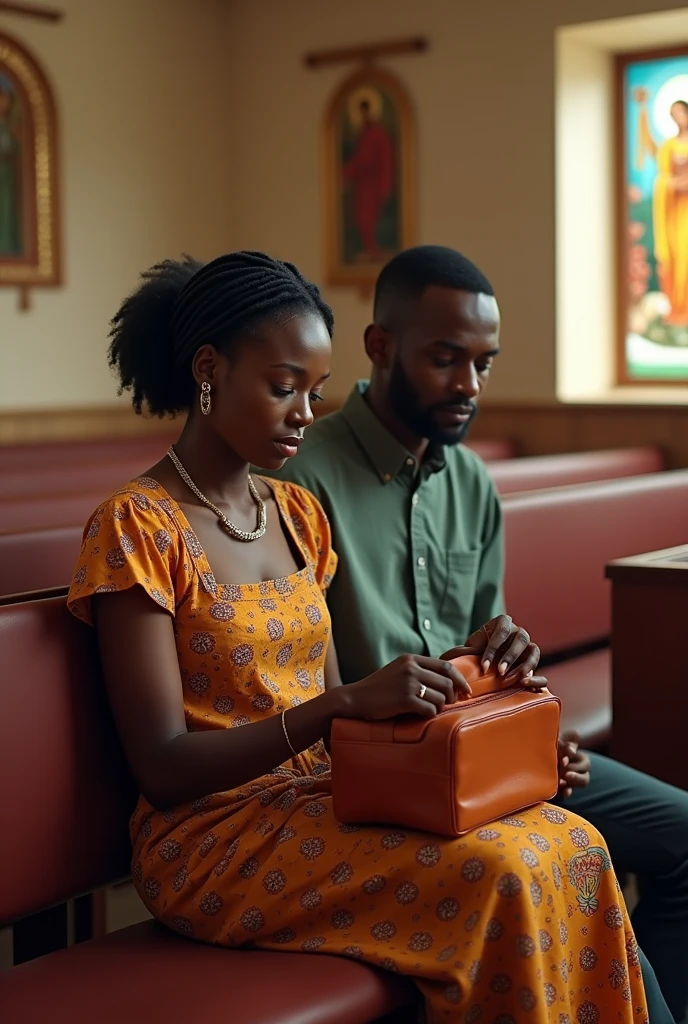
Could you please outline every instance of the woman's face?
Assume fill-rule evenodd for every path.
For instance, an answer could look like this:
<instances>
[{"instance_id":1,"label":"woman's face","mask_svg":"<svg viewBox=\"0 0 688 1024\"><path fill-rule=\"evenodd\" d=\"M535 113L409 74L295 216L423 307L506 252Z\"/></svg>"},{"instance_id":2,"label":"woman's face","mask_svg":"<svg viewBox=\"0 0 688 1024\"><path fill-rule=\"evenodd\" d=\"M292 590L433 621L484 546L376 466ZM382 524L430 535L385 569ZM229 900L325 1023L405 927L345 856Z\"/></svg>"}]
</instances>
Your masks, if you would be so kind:
<instances>
[{"instance_id":1,"label":"woman's face","mask_svg":"<svg viewBox=\"0 0 688 1024\"><path fill-rule=\"evenodd\" d=\"M677 102L672 105L670 112L672 118L676 123L681 131L688 129L688 106Z\"/></svg>"},{"instance_id":2,"label":"woman's face","mask_svg":"<svg viewBox=\"0 0 688 1024\"><path fill-rule=\"evenodd\" d=\"M290 458L295 457L305 428L313 422L312 406L318 401L330 372L331 342L326 326L320 316L314 313L287 313L279 321L266 321L244 340L240 340L229 358L209 347L200 352L195 364L197 382L207 379L211 387L212 410L206 421L230 448L246 462L265 469L278 469ZM211 354L206 362L204 351Z\"/></svg>"}]
</instances>

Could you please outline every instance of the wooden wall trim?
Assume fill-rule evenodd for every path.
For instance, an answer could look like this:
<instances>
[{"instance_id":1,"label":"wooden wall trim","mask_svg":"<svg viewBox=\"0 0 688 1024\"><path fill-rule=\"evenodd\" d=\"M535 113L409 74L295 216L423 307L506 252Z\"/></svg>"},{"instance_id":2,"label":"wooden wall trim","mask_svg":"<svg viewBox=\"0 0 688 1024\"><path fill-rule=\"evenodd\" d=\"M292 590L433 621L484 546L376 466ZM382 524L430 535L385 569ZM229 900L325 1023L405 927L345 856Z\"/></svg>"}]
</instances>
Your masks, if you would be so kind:
<instances>
[{"instance_id":1,"label":"wooden wall trim","mask_svg":"<svg viewBox=\"0 0 688 1024\"><path fill-rule=\"evenodd\" d=\"M472 439L513 439L521 455L550 454L652 444L658 446L664 451L669 468L688 468L688 406L586 405L568 405L547 402L518 404L493 402L482 406L471 430Z\"/></svg>"},{"instance_id":2,"label":"wooden wall trim","mask_svg":"<svg viewBox=\"0 0 688 1024\"><path fill-rule=\"evenodd\" d=\"M104 437L120 437L143 436L155 433L169 433L175 421L137 416L129 405L120 405L74 408L9 411L0 411L0 444L23 444L80 439L94 439Z\"/></svg>"},{"instance_id":3,"label":"wooden wall trim","mask_svg":"<svg viewBox=\"0 0 688 1024\"><path fill-rule=\"evenodd\" d=\"M482 405L471 431L473 439L513 439L522 455L550 454L655 443L665 451L668 464L671 468L688 467L688 406L626 405L566 405L552 400L520 403L495 401ZM0 413L0 444L16 444L107 437L145 436L154 433L171 433L182 428L183 418L172 420L137 416L128 404L119 405ZM316 406L316 415L327 415L341 406L343 399L330 398Z\"/></svg>"},{"instance_id":4,"label":"wooden wall trim","mask_svg":"<svg viewBox=\"0 0 688 1024\"><path fill-rule=\"evenodd\" d=\"M184 417L172 419L136 415L130 405L122 403L117 405L106 405L90 407L12 411L0 411L0 445L42 443L53 441L84 440L111 437L147 436L158 433L174 433L182 429ZM316 415L323 415L336 410L342 403L338 400L328 400L317 404Z\"/></svg>"}]
</instances>

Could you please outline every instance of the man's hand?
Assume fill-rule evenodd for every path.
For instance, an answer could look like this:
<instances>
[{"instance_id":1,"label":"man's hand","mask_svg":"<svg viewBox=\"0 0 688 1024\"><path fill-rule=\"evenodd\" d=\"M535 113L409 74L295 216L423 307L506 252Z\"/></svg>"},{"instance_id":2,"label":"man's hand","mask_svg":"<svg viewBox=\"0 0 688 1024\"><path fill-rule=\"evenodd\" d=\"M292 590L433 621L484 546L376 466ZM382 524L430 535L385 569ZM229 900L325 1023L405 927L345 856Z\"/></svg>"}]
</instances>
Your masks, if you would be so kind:
<instances>
[{"instance_id":1,"label":"man's hand","mask_svg":"<svg viewBox=\"0 0 688 1024\"><path fill-rule=\"evenodd\" d=\"M588 785L590 781L590 761L586 754L579 750L580 737L577 732L572 730L560 735L558 745L559 773L559 794L565 798L570 797L574 788L582 788Z\"/></svg>"},{"instance_id":2,"label":"man's hand","mask_svg":"<svg viewBox=\"0 0 688 1024\"><path fill-rule=\"evenodd\" d=\"M533 673L539 662L540 650L530 639L529 635L524 628L516 626L508 615L501 615L491 620L471 635L463 646L455 648L443 655L443 661L470 654L480 657L483 670L487 672L492 664L496 662L498 673L503 676L512 675L526 686L533 689L542 689L546 684L544 677L533 677Z\"/></svg>"}]
</instances>

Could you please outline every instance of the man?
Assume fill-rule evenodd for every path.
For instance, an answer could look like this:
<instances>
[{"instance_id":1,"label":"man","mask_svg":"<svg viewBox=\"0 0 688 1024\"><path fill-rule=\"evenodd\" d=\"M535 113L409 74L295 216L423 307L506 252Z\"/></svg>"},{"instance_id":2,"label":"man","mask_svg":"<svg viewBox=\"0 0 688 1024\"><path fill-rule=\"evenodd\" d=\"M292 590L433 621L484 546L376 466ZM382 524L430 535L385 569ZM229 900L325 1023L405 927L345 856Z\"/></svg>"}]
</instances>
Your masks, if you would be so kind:
<instances>
[{"instance_id":1,"label":"man","mask_svg":"<svg viewBox=\"0 0 688 1024\"><path fill-rule=\"evenodd\" d=\"M372 364L370 383L357 385L341 411L319 421L309 429L298 456L280 474L316 493L330 518L340 563L328 597L344 683L361 678L405 651L437 656L462 640L482 648L516 629L504 614L501 506L482 462L462 445L499 349L499 310L491 285L475 266L454 250L426 245L399 254L383 269L376 287L373 323L365 331L365 347ZM632 918L639 942L652 964L675 1019L683 1020L688 999L688 794L596 754L584 755L571 738L561 749L563 779L559 800L597 826L608 842L616 869L638 875L640 898ZM646 986L651 997L655 978L646 970ZM658 1009L651 1019L666 1019Z\"/></svg>"}]
</instances>

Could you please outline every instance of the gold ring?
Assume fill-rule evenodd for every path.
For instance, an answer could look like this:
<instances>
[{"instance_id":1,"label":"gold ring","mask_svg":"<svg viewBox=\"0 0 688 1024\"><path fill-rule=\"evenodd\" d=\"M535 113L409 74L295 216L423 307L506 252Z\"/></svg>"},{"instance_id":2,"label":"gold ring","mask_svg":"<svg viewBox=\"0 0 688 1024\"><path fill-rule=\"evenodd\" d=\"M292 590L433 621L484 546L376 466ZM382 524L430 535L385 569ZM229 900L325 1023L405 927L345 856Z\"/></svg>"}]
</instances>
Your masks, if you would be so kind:
<instances>
[{"instance_id":1,"label":"gold ring","mask_svg":"<svg viewBox=\"0 0 688 1024\"><path fill-rule=\"evenodd\" d=\"M419 695L418 695L420 699L423 699L426 692L427 688L425 684L421 684Z\"/></svg>"}]
</instances>

